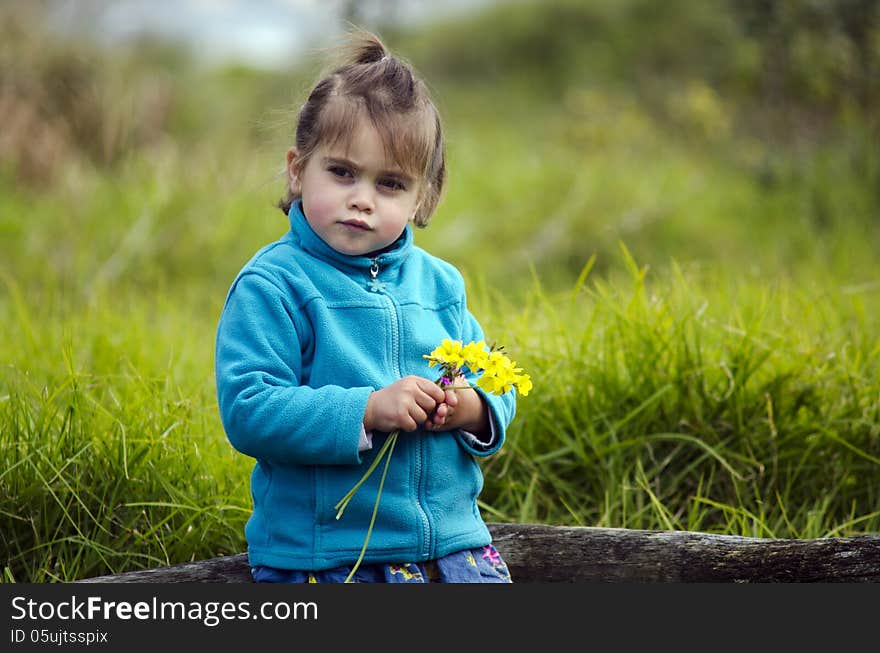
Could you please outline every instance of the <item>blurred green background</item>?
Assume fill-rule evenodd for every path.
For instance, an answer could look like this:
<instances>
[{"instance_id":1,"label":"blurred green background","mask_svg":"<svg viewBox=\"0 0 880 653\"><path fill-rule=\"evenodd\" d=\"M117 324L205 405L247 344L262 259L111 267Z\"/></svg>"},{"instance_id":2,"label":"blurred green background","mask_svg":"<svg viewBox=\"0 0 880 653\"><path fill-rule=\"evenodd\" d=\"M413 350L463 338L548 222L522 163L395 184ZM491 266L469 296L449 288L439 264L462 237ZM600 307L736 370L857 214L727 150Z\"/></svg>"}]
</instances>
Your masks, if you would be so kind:
<instances>
[{"instance_id":1,"label":"blurred green background","mask_svg":"<svg viewBox=\"0 0 880 653\"><path fill-rule=\"evenodd\" d=\"M871 281L879 223L877 3L850 0L802 2L651 1L492 2L480 11L410 27L373 24L395 51L411 61L432 86L446 122L450 163L450 187L431 227L418 235L422 244L491 283L526 277L533 265L543 278L565 285L595 253L599 271L616 265L618 241L625 241L637 260L655 266L678 262L784 275L821 265L845 281ZM284 229L284 218L271 210L283 184L278 172L292 137L294 112L322 65L320 48L333 44L333 35L290 56L290 64L272 71L233 64L205 67L185 48L148 37L104 47L43 28L37 3L12 3L3 22L2 254L6 268L20 285L62 288L76 297L107 284L183 284L215 298L252 250ZM372 6L393 13L394 2L343 4L335 16L357 19Z\"/></svg>"},{"instance_id":2,"label":"blurred green background","mask_svg":"<svg viewBox=\"0 0 880 653\"><path fill-rule=\"evenodd\" d=\"M324 64L323 53L349 21L377 31L395 53L411 61L431 87L445 123L450 174L448 190L429 227L416 233L416 243L459 266L468 281L475 313L533 370L547 375L521 407L518 444L488 472L483 506L489 519L661 528L694 528L759 535L808 536L878 530L880 448L877 317L880 290L880 4L869 0L604 0L498 1L414 21L392 20L408 3L387 1L328 3L320 32L274 66L206 58L206 47L147 35L110 41L92 31L58 28L59 2L11 2L0 6L0 463L0 562L7 580L54 580L242 550L249 462L231 451L220 427L213 395L213 334L228 285L256 249L286 232L288 219L274 206L283 193L283 155L292 142L296 110ZM662 338L640 348L665 325L704 317L714 319L719 350L707 349L694 368L674 367ZM679 433L676 446L615 460L623 445L596 447L619 428L641 435ZM672 476L667 466L688 437L703 447ZM601 361L636 352L641 361L614 378ZM71 24L93 25L114 3L91 3ZM693 369L705 370L707 386L694 416ZM642 403L669 384L679 404ZM723 497L705 489L734 467ZM725 339L735 332L757 339L732 349ZM567 411L566 434L558 443L553 420ZM571 398L606 392L594 405ZM618 477L598 451L622 464ZM775 501L775 517L761 512Z\"/></svg>"}]
</instances>

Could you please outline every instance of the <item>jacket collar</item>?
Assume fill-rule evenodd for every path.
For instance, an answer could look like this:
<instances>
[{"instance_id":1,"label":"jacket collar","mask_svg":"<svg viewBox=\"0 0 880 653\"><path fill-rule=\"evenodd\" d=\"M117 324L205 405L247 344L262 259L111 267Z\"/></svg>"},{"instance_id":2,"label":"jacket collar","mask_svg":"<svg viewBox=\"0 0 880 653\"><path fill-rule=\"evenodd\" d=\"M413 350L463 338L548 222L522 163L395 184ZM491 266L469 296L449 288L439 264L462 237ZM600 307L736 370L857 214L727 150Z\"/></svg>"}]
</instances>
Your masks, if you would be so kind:
<instances>
[{"instance_id":1,"label":"jacket collar","mask_svg":"<svg viewBox=\"0 0 880 653\"><path fill-rule=\"evenodd\" d=\"M348 271L359 270L369 270L375 259L383 269L399 266L410 253L413 247L413 234L411 226L407 224L401 236L393 243L377 254L369 255L348 255L337 251L327 244L311 227L305 217L302 208L301 200L297 199L291 205L288 215L291 226L291 233L294 240L299 242L301 248L312 256L327 262L342 270Z\"/></svg>"}]
</instances>

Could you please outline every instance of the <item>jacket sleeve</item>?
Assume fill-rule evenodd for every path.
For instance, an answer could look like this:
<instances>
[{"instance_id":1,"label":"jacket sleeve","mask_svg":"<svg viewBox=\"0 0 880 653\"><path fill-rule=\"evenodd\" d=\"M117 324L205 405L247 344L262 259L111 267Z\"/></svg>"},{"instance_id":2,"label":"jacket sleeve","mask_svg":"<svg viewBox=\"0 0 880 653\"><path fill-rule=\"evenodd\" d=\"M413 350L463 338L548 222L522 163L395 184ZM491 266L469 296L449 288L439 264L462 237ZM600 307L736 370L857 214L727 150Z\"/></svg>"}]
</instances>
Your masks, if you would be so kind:
<instances>
[{"instance_id":1,"label":"jacket sleeve","mask_svg":"<svg viewBox=\"0 0 880 653\"><path fill-rule=\"evenodd\" d=\"M460 444L471 454L478 457L485 457L496 453L501 447L505 441L507 428L515 415L516 405L515 391L511 390L501 396L488 393L476 387L477 376L469 372L465 375L469 382L485 401L490 413L489 418L492 426L493 436L488 446L475 446L473 435L469 437L460 431L456 431L456 436ZM472 341L478 342L485 339L482 328L476 319L467 308L465 302L463 309L462 339L465 344Z\"/></svg>"},{"instance_id":2,"label":"jacket sleeve","mask_svg":"<svg viewBox=\"0 0 880 653\"><path fill-rule=\"evenodd\" d=\"M256 273L246 273L239 278L230 291L218 325L215 352L215 373L220 416L228 438L237 450L251 457L283 463L312 464L357 464L361 462L359 443L367 400L373 387L346 388L330 385L314 388L302 384L302 338L310 337L303 326L297 329L299 307L293 306L289 297L270 281Z\"/></svg>"}]
</instances>

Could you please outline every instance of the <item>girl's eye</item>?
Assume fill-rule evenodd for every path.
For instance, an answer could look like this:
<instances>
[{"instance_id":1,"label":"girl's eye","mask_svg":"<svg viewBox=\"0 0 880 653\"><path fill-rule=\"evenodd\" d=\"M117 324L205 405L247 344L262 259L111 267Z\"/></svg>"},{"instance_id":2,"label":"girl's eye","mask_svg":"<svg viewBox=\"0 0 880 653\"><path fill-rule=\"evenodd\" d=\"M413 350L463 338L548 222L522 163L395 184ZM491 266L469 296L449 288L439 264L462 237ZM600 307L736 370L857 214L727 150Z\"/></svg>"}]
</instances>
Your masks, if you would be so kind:
<instances>
[{"instance_id":1,"label":"girl's eye","mask_svg":"<svg viewBox=\"0 0 880 653\"><path fill-rule=\"evenodd\" d=\"M393 191L405 191L406 189L405 185L399 180L394 178L384 178L379 181L379 185L385 189Z\"/></svg>"},{"instance_id":2,"label":"girl's eye","mask_svg":"<svg viewBox=\"0 0 880 653\"><path fill-rule=\"evenodd\" d=\"M332 165L326 169L333 175L340 178L349 178L353 176L350 170L342 166Z\"/></svg>"}]
</instances>

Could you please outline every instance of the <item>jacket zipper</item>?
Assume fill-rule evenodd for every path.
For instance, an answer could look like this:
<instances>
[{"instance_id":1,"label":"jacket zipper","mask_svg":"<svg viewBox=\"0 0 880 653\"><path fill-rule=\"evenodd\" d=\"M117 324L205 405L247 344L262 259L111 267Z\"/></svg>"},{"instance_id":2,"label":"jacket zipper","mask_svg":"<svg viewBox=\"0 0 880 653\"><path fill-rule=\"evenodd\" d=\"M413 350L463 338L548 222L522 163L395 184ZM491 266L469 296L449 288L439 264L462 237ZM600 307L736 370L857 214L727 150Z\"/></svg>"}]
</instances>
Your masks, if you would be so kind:
<instances>
[{"instance_id":1,"label":"jacket zipper","mask_svg":"<svg viewBox=\"0 0 880 653\"><path fill-rule=\"evenodd\" d=\"M400 333L400 327L398 311L392 298L384 292L386 284L378 280L380 269L378 256L371 259L370 278L368 285L370 291L382 295L390 310L392 321L392 357L394 368L399 379L403 376L399 365ZM431 533L430 520L421 500L422 486L422 461L423 455L422 448L424 443L420 440L419 445L415 450L415 466L416 486L415 495L416 503L423 526L424 555L431 557L433 546L431 539Z\"/></svg>"}]
</instances>

